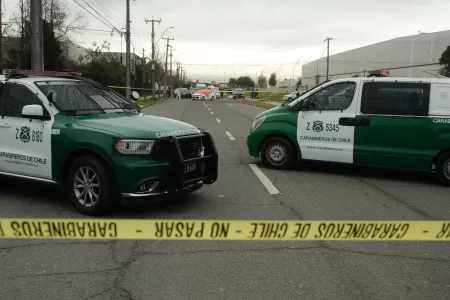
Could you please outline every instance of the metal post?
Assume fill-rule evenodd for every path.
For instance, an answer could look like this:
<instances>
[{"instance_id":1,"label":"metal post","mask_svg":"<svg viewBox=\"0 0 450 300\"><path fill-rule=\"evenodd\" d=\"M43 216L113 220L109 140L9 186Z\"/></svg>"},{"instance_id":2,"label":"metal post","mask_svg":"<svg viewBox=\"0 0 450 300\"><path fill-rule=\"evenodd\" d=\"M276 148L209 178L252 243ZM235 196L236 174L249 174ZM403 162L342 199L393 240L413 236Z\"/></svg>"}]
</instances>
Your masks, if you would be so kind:
<instances>
[{"instance_id":1,"label":"metal post","mask_svg":"<svg viewBox=\"0 0 450 300\"><path fill-rule=\"evenodd\" d=\"M31 65L32 69L39 70L43 70L44 65L43 60L43 37L42 6L42 0L31 1L31 12L32 34L32 42L31 61Z\"/></svg>"},{"instance_id":2,"label":"metal post","mask_svg":"<svg viewBox=\"0 0 450 300\"><path fill-rule=\"evenodd\" d=\"M155 36L154 23L161 23L161 18L160 20L156 20L155 21L153 16L151 20L145 20L146 23L151 22L152 24L152 31L151 36L152 40L151 63L151 79L152 85L151 83L152 95L152 99L155 99L156 76L156 72L155 49Z\"/></svg>"},{"instance_id":3,"label":"metal post","mask_svg":"<svg viewBox=\"0 0 450 300\"><path fill-rule=\"evenodd\" d=\"M170 40L174 40L174 38L166 37L168 38L161 38L167 40L166 49L165 67L164 78L164 86L166 90L167 88L167 75L166 77L168 70L168 56L169 44Z\"/></svg>"},{"instance_id":4,"label":"metal post","mask_svg":"<svg viewBox=\"0 0 450 300\"><path fill-rule=\"evenodd\" d=\"M3 69L2 49L2 42L3 44L2 35L2 0L0 0L0 71L4 70Z\"/></svg>"},{"instance_id":5,"label":"metal post","mask_svg":"<svg viewBox=\"0 0 450 300\"><path fill-rule=\"evenodd\" d=\"M126 5L126 57L126 99L130 101L130 97L131 89L130 90L131 83L131 72L130 67L131 69L130 52L130 0L127 0Z\"/></svg>"},{"instance_id":6,"label":"metal post","mask_svg":"<svg viewBox=\"0 0 450 300\"><path fill-rule=\"evenodd\" d=\"M143 86L141 87L144 87L145 81L145 50L143 47L142 51L143 49L142 62L142 68L143 72L142 79Z\"/></svg>"},{"instance_id":7,"label":"metal post","mask_svg":"<svg viewBox=\"0 0 450 300\"><path fill-rule=\"evenodd\" d=\"M329 54L330 44L330 40L332 40L332 38L328 38L326 39L327 43L327 62L326 77L326 81L330 80L329 79Z\"/></svg>"}]
</instances>

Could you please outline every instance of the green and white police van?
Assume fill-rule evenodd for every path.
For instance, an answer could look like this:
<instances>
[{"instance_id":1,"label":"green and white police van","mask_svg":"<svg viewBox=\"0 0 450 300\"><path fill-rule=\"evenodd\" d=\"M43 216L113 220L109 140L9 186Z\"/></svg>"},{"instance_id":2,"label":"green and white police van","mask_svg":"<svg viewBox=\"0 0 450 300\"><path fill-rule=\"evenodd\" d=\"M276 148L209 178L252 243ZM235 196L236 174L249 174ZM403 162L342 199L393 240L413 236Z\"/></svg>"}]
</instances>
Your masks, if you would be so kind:
<instances>
[{"instance_id":1,"label":"green and white police van","mask_svg":"<svg viewBox=\"0 0 450 300\"><path fill-rule=\"evenodd\" d=\"M207 184L215 183L218 175L218 157L214 142L210 134L189 124L171 119L144 114L133 101L129 101L109 88L82 78L71 73L43 72L8 70L6 76L0 74L0 174L27 179L58 184L63 187L74 206L83 214L98 215L105 213L119 203L151 201L177 197L196 190ZM134 91L131 97L137 100L139 95Z\"/></svg>"},{"instance_id":2,"label":"green and white police van","mask_svg":"<svg viewBox=\"0 0 450 300\"><path fill-rule=\"evenodd\" d=\"M435 172L440 181L445 185L450 186L450 79L370 77L333 80L325 83L311 90L292 102L259 114L254 121L247 142L250 155L261 158L266 165L279 169L289 168L300 160L309 160L326 161L380 167Z\"/></svg>"}]
</instances>

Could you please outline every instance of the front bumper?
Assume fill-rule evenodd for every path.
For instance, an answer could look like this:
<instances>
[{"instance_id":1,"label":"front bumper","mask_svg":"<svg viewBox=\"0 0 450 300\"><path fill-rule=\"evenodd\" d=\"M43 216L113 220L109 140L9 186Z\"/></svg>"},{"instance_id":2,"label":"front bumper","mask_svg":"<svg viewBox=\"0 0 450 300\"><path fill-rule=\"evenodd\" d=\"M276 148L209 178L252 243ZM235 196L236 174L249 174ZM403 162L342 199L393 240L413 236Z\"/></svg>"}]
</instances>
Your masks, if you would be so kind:
<instances>
[{"instance_id":1,"label":"front bumper","mask_svg":"<svg viewBox=\"0 0 450 300\"><path fill-rule=\"evenodd\" d=\"M192 192L200 188L205 184L212 184L218 179L218 154L212 136L207 132L199 134L179 137L173 136L159 140L168 144L168 163L164 169L166 175L160 178L152 178L151 182L157 182L156 187L149 189L144 192L138 192L136 188L134 192L128 192L122 193L122 202L125 203L130 201L133 202L140 200L149 201L155 200L155 201L179 197L184 194ZM184 139L191 139L201 137L204 149L204 154L200 157L185 159L183 156L180 141ZM195 172L185 172L185 166L195 164L197 168ZM159 168L164 167L160 165ZM146 179L147 182L151 180Z\"/></svg>"}]
</instances>

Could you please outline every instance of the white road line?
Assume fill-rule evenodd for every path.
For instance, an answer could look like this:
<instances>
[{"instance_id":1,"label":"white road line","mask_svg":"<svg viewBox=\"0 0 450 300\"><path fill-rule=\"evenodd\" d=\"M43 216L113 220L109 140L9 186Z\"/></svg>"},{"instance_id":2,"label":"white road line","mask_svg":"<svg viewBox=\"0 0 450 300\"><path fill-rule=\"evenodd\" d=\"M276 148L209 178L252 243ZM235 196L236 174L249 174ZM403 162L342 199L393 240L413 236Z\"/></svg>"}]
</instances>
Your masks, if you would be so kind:
<instances>
[{"instance_id":1,"label":"white road line","mask_svg":"<svg viewBox=\"0 0 450 300\"><path fill-rule=\"evenodd\" d=\"M214 114L211 110L210 114L211 112L211 115L215 115Z\"/></svg>"},{"instance_id":2,"label":"white road line","mask_svg":"<svg viewBox=\"0 0 450 300\"><path fill-rule=\"evenodd\" d=\"M218 123L222 123L220 119L218 118L216 118L216 119Z\"/></svg>"},{"instance_id":3,"label":"white road line","mask_svg":"<svg viewBox=\"0 0 450 300\"><path fill-rule=\"evenodd\" d=\"M209 111L212 111L210 110L212 109L208 108Z\"/></svg>"},{"instance_id":4,"label":"white road line","mask_svg":"<svg viewBox=\"0 0 450 300\"><path fill-rule=\"evenodd\" d=\"M229 139L233 141L234 140L236 140L231 134L230 132L226 131L225 130L226 135L230 138Z\"/></svg>"},{"instance_id":5,"label":"white road line","mask_svg":"<svg viewBox=\"0 0 450 300\"><path fill-rule=\"evenodd\" d=\"M266 188L270 194L275 195L280 193L279 191L272 183L268 178L260 169L257 165L253 164L249 164L250 167L258 178L259 178L261 182Z\"/></svg>"}]
</instances>

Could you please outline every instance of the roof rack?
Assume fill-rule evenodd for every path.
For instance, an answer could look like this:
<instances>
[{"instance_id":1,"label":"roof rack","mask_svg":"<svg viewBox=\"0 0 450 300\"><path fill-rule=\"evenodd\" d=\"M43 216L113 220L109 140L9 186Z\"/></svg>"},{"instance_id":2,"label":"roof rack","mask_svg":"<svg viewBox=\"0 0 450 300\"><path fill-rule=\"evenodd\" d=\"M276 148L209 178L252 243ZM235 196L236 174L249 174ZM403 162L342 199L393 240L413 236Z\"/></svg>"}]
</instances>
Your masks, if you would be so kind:
<instances>
[{"instance_id":1,"label":"roof rack","mask_svg":"<svg viewBox=\"0 0 450 300\"><path fill-rule=\"evenodd\" d=\"M17 77L39 76L63 77L65 77L73 75L80 76L83 74L79 72L61 72L55 71L35 70L13 69L4 69L3 71L3 75L4 75L16 78Z\"/></svg>"}]
</instances>

